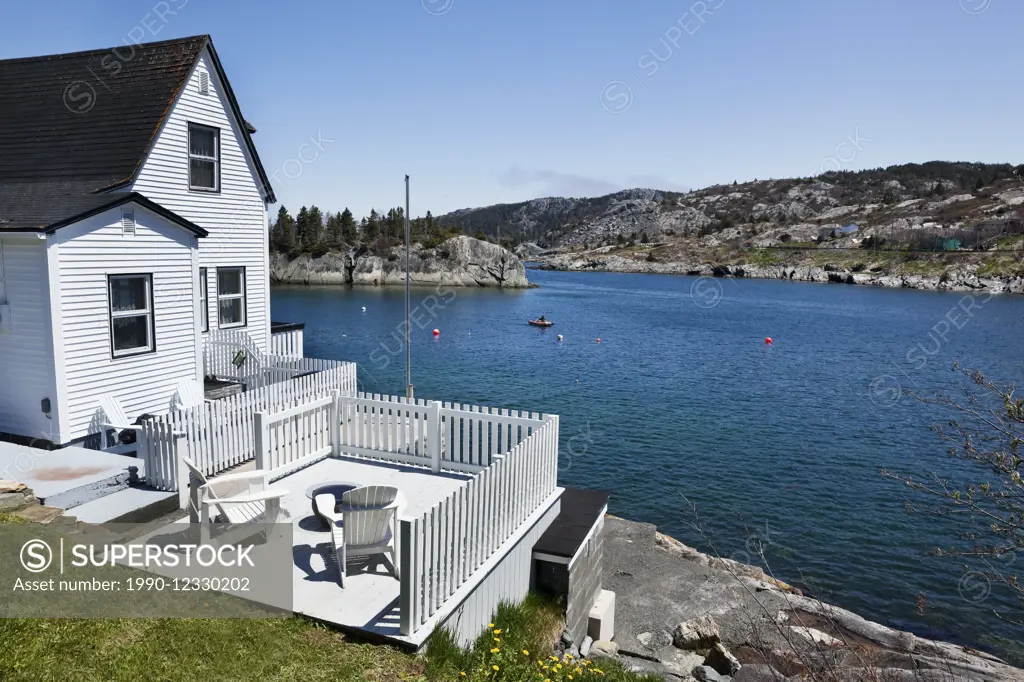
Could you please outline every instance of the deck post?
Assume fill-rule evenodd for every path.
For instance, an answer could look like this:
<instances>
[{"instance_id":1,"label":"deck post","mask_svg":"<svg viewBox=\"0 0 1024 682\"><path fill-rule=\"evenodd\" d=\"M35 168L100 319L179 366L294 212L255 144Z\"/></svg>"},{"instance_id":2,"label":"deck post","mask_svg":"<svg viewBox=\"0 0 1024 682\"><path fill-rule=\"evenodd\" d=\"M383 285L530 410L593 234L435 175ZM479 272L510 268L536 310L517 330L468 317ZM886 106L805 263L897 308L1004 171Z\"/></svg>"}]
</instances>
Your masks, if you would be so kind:
<instances>
[{"instance_id":1,"label":"deck post","mask_svg":"<svg viewBox=\"0 0 1024 682\"><path fill-rule=\"evenodd\" d=\"M269 444L269 429L266 423L266 413L257 411L254 415L254 435L255 467L259 470L264 470L268 469L267 454L266 448Z\"/></svg>"},{"instance_id":2,"label":"deck post","mask_svg":"<svg viewBox=\"0 0 1024 682\"><path fill-rule=\"evenodd\" d=\"M398 541L400 569L400 634L407 636L412 635L415 630L415 615L414 610L415 598L413 593L419 577L413 575L413 550L412 546L413 524L412 520L398 519L399 533Z\"/></svg>"},{"instance_id":3,"label":"deck post","mask_svg":"<svg viewBox=\"0 0 1024 682\"><path fill-rule=\"evenodd\" d=\"M432 400L429 404L428 420L428 448L431 458L431 468L434 473L440 472L442 456L441 449L442 439L441 416L441 402Z\"/></svg>"},{"instance_id":4,"label":"deck post","mask_svg":"<svg viewBox=\"0 0 1024 682\"><path fill-rule=\"evenodd\" d=\"M340 435L341 425L340 392L332 389L329 393L332 399L329 415L331 454L332 458L340 456L340 446L341 440Z\"/></svg>"},{"instance_id":5,"label":"deck post","mask_svg":"<svg viewBox=\"0 0 1024 682\"><path fill-rule=\"evenodd\" d=\"M191 485L191 477L188 469L184 463L183 456L189 456L189 442L185 435L172 432L168 426L168 434L173 453L174 479L178 494L179 508L184 509L189 508Z\"/></svg>"}]
</instances>

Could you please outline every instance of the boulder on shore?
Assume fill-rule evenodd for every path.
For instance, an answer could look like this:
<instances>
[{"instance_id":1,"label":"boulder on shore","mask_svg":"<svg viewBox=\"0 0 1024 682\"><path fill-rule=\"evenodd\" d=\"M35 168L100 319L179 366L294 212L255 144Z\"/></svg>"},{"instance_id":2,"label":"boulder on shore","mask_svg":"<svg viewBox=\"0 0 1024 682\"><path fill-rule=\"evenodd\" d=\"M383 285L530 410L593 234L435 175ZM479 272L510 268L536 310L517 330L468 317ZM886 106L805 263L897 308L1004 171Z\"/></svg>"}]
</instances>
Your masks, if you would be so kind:
<instances>
[{"instance_id":1,"label":"boulder on shore","mask_svg":"<svg viewBox=\"0 0 1024 682\"><path fill-rule=\"evenodd\" d=\"M677 648L686 649L694 649L707 648L720 641L718 625L710 615L706 614L681 623L673 630L673 643Z\"/></svg>"}]
</instances>

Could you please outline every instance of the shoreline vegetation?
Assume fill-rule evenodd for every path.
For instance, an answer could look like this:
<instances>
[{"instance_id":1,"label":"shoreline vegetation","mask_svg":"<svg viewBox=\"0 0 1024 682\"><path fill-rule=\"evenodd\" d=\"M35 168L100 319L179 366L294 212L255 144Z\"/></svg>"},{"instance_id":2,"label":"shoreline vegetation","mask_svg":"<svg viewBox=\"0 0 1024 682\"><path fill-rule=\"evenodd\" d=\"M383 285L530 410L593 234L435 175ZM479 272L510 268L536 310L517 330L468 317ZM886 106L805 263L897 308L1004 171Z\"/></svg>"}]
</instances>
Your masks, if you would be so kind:
<instances>
[{"instance_id":1,"label":"shoreline vegetation","mask_svg":"<svg viewBox=\"0 0 1024 682\"><path fill-rule=\"evenodd\" d=\"M294 220L284 205L280 208L275 222L269 226L270 242L270 279L272 283L382 286L405 285L404 208L392 208L385 215L373 210L357 224L349 208L337 213L324 213L315 205L310 208L303 206ZM411 243L409 258L410 278L415 285L439 285L467 287L530 288L523 263L514 253L498 244L491 243L481 231L471 238L458 228L442 225L428 211L425 217L410 220Z\"/></svg>"}]
</instances>

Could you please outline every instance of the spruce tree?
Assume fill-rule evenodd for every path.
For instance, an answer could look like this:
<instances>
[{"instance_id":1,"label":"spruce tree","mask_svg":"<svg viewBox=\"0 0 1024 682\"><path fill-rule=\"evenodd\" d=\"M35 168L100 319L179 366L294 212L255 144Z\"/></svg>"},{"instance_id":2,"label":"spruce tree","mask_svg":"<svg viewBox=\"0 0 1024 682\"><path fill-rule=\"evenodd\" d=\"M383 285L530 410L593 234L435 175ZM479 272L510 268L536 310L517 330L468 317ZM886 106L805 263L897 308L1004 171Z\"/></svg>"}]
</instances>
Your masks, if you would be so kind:
<instances>
[{"instance_id":1,"label":"spruce tree","mask_svg":"<svg viewBox=\"0 0 1024 682\"><path fill-rule=\"evenodd\" d=\"M306 206L302 206L296 218L295 225L296 232L295 245L299 251L304 251L310 249L312 244L312 239L309 210Z\"/></svg>"},{"instance_id":2,"label":"spruce tree","mask_svg":"<svg viewBox=\"0 0 1024 682\"><path fill-rule=\"evenodd\" d=\"M306 248L312 249L318 247L323 240L324 224L324 219L321 211L317 206L313 205L310 209L308 214L309 226L309 241Z\"/></svg>"},{"instance_id":3,"label":"spruce tree","mask_svg":"<svg viewBox=\"0 0 1024 682\"><path fill-rule=\"evenodd\" d=\"M375 241L379 235L380 229L380 215L372 208L369 216L365 219L365 223L363 231L363 243L369 245Z\"/></svg>"},{"instance_id":4,"label":"spruce tree","mask_svg":"<svg viewBox=\"0 0 1024 682\"><path fill-rule=\"evenodd\" d=\"M352 213L347 207L339 214L338 221L339 225L340 241L351 244L355 243L357 239L357 233L356 224Z\"/></svg>"},{"instance_id":5,"label":"spruce tree","mask_svg":"<svg viewBox=\"0 0 1024 682\"><path fill-rule=\"evenodd\" d=\"M295 247L295 226L294 221L287 211L286 207L282 205L279 209L276 221L272 230L273 244L277 251L284 252L291 252Z\"/></svg>"}]
</instances>

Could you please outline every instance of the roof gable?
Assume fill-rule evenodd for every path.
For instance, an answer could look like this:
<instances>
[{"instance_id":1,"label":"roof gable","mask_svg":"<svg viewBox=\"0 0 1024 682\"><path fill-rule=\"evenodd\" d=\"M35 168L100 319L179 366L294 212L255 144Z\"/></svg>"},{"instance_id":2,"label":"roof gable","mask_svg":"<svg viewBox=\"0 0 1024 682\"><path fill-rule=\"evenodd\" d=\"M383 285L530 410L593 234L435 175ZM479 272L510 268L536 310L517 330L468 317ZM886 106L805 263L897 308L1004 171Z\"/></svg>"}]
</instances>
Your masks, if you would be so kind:
<instances>
[{"instance_id":1,"label":"roof gable","mask_svg":"<svg viewBox=\"0 0 1024 682\"><path fill-rule=\"evenodd\" d=\"M170 105L209 37L199 37L76 53L0 61L0 182L61 181L91 181L97 189L130 179L152 141Z\"/></svg>"},{"instance_id":2,"label":"roof gable","mask_svg":"<svg viewBox=\"0 0 1024 682\"><path fill-rule=\"evenodd\" d=\"M266 201L276 201L245 121L209 36L204 35L173 40L58 55L0 60L0 229L38 228L78 214L79 210L103 201L88 199L84 195L124 187L133 181L204 48L208 50L246 147L258 175L261 193Z\"/></svg>"}]
</instances>

